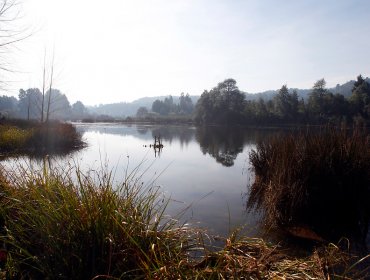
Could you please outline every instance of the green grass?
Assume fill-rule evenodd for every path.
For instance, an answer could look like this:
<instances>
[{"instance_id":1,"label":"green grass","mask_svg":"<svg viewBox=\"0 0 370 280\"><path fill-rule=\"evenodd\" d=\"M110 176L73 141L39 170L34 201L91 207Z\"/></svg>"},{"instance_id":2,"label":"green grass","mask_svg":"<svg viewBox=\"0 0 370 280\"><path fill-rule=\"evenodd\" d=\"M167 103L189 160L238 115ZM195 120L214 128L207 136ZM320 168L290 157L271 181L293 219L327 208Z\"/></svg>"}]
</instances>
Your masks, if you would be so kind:
<instances>
[{"instance_id":1,"label":"green grass","mask_svg":"<svg viewBox=\"0 0 370 280\"><path fill-rule=\"evenodd\" d=\"M81 136L77 133L76 128L70 124L57 122L45 123L18 121L14 120L0 123L0 152L3 156L12 155L23 155L42 156L48 154L63 154L82 147L84 146Z\"/></svg>"},{"instance_id":2,"label":"green grass","mask_svg":"<svg viewBox=\"0 0 370 280\"><path fill-rule=\"evenodd\" d=\"M259 143L254 151L249 155L255 175L255 180L251 187L248 205L250 209L256 208L263 211L265 224L286 228L292 226L306 226L326 239L337 240L343 236L362 241L366 237L370 215L370 139L367 134L358 130L352 131L341 130L332 128L324 128L319 131L309 131L286 135L280 135Z\"/></svg>"},{"instance_id":3,"label":"green grass","mask_svg":"<svg viewBox=\"0 0 370 280\"><path fill-rule=\"evenodd\" d=\"M77 170L77 183L72 181L72 173L45 172L44 174L36 174L23 170L21 176L13 175L2 182L1 212L6 230L5 234L0 239L8 247L8 270L11 276L36 278L89 279L101 275L116 277L135 277L139 275L151 275L163 264L179 263L189 250L189 232L184 232L185 228L176 228L172 219L165 220L163 213L167 202L159 199L158 188L151 186L145 189L141 184L136 184L129 175L120 186L113 186L110 174L98 176L96 181Z\"/></svg>"},{"instance_id":4,"label":"green grass","mask_svg":"<svg viewBox=\"0 0 370 280\"><path fill-rule=\"evenodd\" d=\"M206 232L179 224L177 220L164 215L169 200L163 197L159 188L152 184L143 185L138 168L133 170L120 184L114 184L110 173L89 171L85 174L75 167L61 171L56 169L50 170L46 168L38 172L23 169L8 171L2 170L0 180L0 222L1 226L0 243L2 248L6 248L7 256L5 262L0 260L0 279L81 279L273 279L324 279L337 273L337 267L348 268L341 271L341 275L353 279L365 279L366 271L358 270L348 256L333 245L318 249L304 257L289 256L280 246L268 244L263 239L239 237L236 231L225 239L225 246L221 249L209 250L204 241L208 236Z\"/></svg>"},{"instance_id":5,"label":"green grass","mask_svg":"<svg viewBox=\"0 0 370 280\"><path fill-rule=\"evenodd\" d=\"M1 151L15 151L20 149L25 146L27 142L32 136L32 130L27 130L16 127L10 126L0 126L0 146Z\"/></svg>"}]
</instances>

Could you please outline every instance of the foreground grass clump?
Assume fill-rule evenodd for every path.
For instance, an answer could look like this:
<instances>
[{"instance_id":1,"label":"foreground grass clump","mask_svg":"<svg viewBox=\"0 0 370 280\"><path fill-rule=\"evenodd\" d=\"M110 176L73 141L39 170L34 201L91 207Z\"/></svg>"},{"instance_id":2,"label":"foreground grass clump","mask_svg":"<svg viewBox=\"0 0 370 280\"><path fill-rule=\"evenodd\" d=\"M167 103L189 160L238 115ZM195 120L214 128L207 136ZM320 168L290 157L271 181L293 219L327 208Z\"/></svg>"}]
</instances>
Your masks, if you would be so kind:
<instances>
[{"instance_id":1,"label":"foreground grass clump","mask_svg":"<svg viewBox=\"0 0 370 280\"><path fill-rule=\"evenodd\" d=\"M4 231L0 239L6 246L8 252L6 268L11 277L38 279L91 279L100 275L121 278L127 277L148 276L165 265L178 264L188 251L190 231L185 233L183 228L176 228L171 220L164 221L163 213L166 203L159 200L158 189L153 187L146 189L132 181L130 176L122 185L114 187L110 175L104 174L94 179L77 171L77 184L71 179L73 174L53 172L39 174L23 171L21 175L4 176L1 182L1 199L0 214L3 221Z\"/></svg>"},{"instance_id":2,"label":"foreground grass clump","mask_svg":"<svg viewBox=\"0 0 370 280\"><path fill-rule=\"evenodd\" d=\"M309 228L325 238L333 238L338 240L341 236L353 237L358 240L364 240L367 233L370 214L370 137L357 130L352 132L330 128L326 128L319 131L309 131L275 137L267 141L258 143L256 150L251 152L250 159L255 175L255 181L251 187L248 207L255 207L263 211L266 224L287 227L301 225Z\"/></svg>"},{"instance_id":3,"label":"foreground grass clump","mask_svg":"<svg viewBox=\"0 0 370 280\"><path fill-rule=\"evenodd\" d=\"M0 279L247 279L325 279L337 273L339 266L341 274L349 279L365 279L367 271L355 270L356 265L351 266L350 257L332 245L316 251L306 257L298 258L290 256L276 246L269 245L261 239L245 238L237 239L235 233L225 240L225 248L209 251L202 241L207 235L195 230L178 224L175 220L167 218L164 213L168 202L162 198L158 188L152 185L144 186L137 175L137 169L127 176L123 183L115 185L109 173L105 172L97 174L91 171L85 175L77 169L72 169L61 172L56 170L37 172L21 169L12 173L2 170L0 178Z\"/></svg>"},{"instance_id":4,"label":"foreground grass clump","mask_svg":"<svg viewBox=\"0 0 370 280\"><path fill-rule=\"evenodd\" d=\"M9 121L10 120L0 123L0 153L3 155L17 155L26 154L30 155L61 154L80 148L84 146L81 136L73 125L66 123L55 122L43 123L28 121L28 122L20 120L16 121L15 120Z\"/></svg>"}]
</instances>

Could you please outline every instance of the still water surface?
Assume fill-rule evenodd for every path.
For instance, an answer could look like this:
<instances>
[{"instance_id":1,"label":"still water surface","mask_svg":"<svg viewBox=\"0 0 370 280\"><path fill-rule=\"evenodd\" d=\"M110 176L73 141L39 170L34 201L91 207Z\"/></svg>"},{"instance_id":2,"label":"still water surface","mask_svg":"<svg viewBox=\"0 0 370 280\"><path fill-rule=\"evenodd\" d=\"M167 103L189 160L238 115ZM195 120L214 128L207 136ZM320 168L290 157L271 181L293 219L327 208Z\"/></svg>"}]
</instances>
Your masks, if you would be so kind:
<instances>
[{"instance_id":1,"label":"still water surface","mask_svg":"<svg viewBox=\"0 0 370 280\"><path fill-rule=\"evenodd\" d=\"M79 151L64 157L50 157L49 164L53 167L66 169L77 165L84 173L90 170L111 170L116 184L122 183L126 175L135 171L136 177L145 185L152 185L160 187L161 194L171 200L165 212L172 217L178 218L178 214L187 209L180 220L193 226L206 228L211 235L227 236L229 232L240 226L244 226L243 232L250 236L262 237L274 240L281 240L280 233L276 230L266 236L259 223L259 214L254 212L246 212L246 206L249 184L253 182L253 175L250 169L249 154L255 148L257 141L278 133L286 133L280 129L251 129L239 127L223 127L217 126L209 127L141 125L103 124L83 124L77 123L76 126L88 146ZM7 159L2 165L11 170L16 170L19 165L37 169L43 168L43 161L26 158ZM164 146L160 153L149 146L154 143L154 137L160 137ZM368 233L366 243L370 247L370 237Z\"/></svg>"},{"instance_id":2,"label":"still water surface","mask_svg":"<svg viewBox=\"0 0 370 280\"><path fill-rule=\"evenodd\" d=\"M255 146L257 140L276 132L272 130L254 130L245 128L173 126L142 125L100 124L75 124L88 146L84 149L62 158L52 158L51 163L54 167L66 168L69 164L73 165L77 164L83 171L106 169L111 170L116 182L122 182L126 175L136 169L136 176L141 176L140 180L145 184L153 184L160 187L161 192L171 200L166 213L174 217L184 209L189 208L182 217L181 221L200 227L206 228L213 234L224 236L238 226L245 225L247 233L253 236L260 235L258 224L258 215L254 213L249 213L245 210L249 183L254 179L250 171L249 154ZM149 146L154 143L154 136L160 137L164 146L160 153ZM41 164L24 158L23 162L33 167ZM7 161L8 168L20 163L20 159Z\"/></svg>"},{"instance_id":3,"label":"still water surface","mask_svg":"<svg viewBox=\"0 0 370 280\"><path fill-rule=\"evenodd\" d=\"M255 213L249 213L245 210L248 185L253 178L250 172L249 153L255 146L257 139L272 133L272 130L253 130L242 128L213 127L168 126L122 125L102 124L84 125L80 124L76 126L88 144L87 148L73 155L83 169L97 168L103 163L107 165L109 169L114 170L115 178L118 182L123 179L126 173L139 166L140 171L136 174L141 174L149 167L142 179L144 183L149 183L156 177L155 185L159 185L162 191L171 201L167 209L168 214L174 216L184 209L189 207L181 221L198 226L205 227L214 234L225 235L236 227L242 225L247 225L247 231L252 235L258 235L258 218ZM160 136L164 146L159 154L149 145L154 143L154 136Z\"/></svg>"}]
</instances>

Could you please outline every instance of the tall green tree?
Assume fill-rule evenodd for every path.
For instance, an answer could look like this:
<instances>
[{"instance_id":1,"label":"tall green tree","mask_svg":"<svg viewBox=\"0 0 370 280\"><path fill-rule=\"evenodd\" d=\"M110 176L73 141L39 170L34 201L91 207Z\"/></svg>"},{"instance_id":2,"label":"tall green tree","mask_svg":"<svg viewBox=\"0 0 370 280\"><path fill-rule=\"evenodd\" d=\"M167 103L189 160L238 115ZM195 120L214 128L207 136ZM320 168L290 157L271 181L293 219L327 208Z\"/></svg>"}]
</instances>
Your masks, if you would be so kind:
<instances>
[{"instance_id":1,"label":"tall green tree","mask_svg":"<svg viewBox=\"0 0 370 280\"><path fill-rule=\"evenodd\" d=\"M11 117L15 115L17 110L18 100L15 98L16 97L3 95L4 96L0 96L0 116L3 117Z\"/></svg>"},{"instance_id":2,"label":"tall green tree","mask_svg":"<svg viewBox=\"0 0 370 280\"><path fill-rule=\"evenodd\" d=\"M308 107L309 116L312 121L323 121L324 118L326 113L325 110L325 102L324 98L327 92L325 79L324 78L315 82L315 83L310 94L309 95L307 107Z\"/></svg>"},{"instance_id":3,"label":"tall green tree","mask_svg":"<svg viewBox=\"0 0 370 280\"><path fill-rule=\"evenodd\" d=\"M189 94L184 95L184 93L181 93L179 100L179 113L182 114L187 114L187 115L192 113L194 109L194 105L191 98L190 98Z\"/></svg>"},{"instance_id":4,"label":"tall green tree","mask_svg":"<svg viewBox=\"0 0 370 280\"><path fill-rule=\"evenodd\" d=\"M167 115L170 113L171 107L171 103L170 99L168 99L164 101L159 100L155 100L152 105L152 111L157 113L161 115Z\"/></svg>"},{"instance_id":5,"label":"tall green tree","mask_svg":"<svg viewBox=\"0 0 370 280\"><path fill-rule=\"evenodd\" d=\"M139 107L136 114L136 117L141 118L143 118L147 116L148 114L149 113L147 108L142 106L143 107Z\"/></svg>"},{"instance_id":6,"label":"tall green tree","mask_svg":"<svg viewBox=\"0 0 370 280\"><path fill-rule=\"evenodd\" d=\"M45 100L49 100L48 101L46 109L46 122L50 120L51 119L70 119L71 110L71 106L68 99L65 94L61 93L61 91L57 89L50 89L46 92L45 99Z\"/></svg>"},{"instance_id":7,"label":"tall green tree","mask_svg":"<svg viewBox=\"0 0 370 280\"><path fill-rule=\"evenodd\" d=\"M329 92L326 96L325 101L327 112L328 115L331 120L335 120L339 121L346 120L349 116L350 118L350 104L349 102L343 95L339 94L333 94Z\"/></svg>"},{"instance_id":8,"label":"tall green tree","mask_svg":"<svg viewBox=\"0 0 370 280\"><path fill-rule=\"evenodd\" d=\"M81 101L77 101L71 106L71 110L72 118L76 120L84 118L88 115L88 111L85 106Z\"/></svg>"},{"instance_id":9,"label":"tall green tree","mask_svg":"<svg viewBox=\"0 0 370 280\"><path fill-rule=\"evenodd\" d=\"M277 117L283 120L288 120L290 121L295 120L298 114L298 106L299 102L298 99L298 95L296 91L293 91L291 94L289 91L287 85L283 85L274 99L275 107L275 111L277 115Z\"/></svg>"},{"instance_id":10,"label":"tall green tree","mask_svg":"<svg viewBox=\"0 0 370 280\"><path fill-rule=\"evenodd\" d=\"M267 123L270 117L270 113L267 106L266 102L261 98L259 98L257 102L253 102L254 104L254 111L257 123Z\"/></svg>"},{"instance_id":11,"label":"tall green tree","mask_svg":"<svg viewBox=\"0 0 370 280\"><path fill-rule=\"evenodd\" d=\"M358 114L365 118L369 118L370 116L370 86L368 82L362 77L362 75L357 76L357 80L354 84L354 86L352 90L352 94L350 98L350 100L352 107L352 113L354 114Z\"/></svg>"},{"instance_id":12,"label":"tall green tree","mask_svg":"<svg viewBox=\"0 0 370 280\"><path fill-rule=\"evenodd\" d=\"M245 103L245 97L243 93L239 90L234 79L227 79L220 83L215 87L209 91L204 91L196 105L195 116L195 120L201 123L239 123L243 122L243 115Z\"/></svg>"},{"instance_id":13,"label":"tall green tree","mask_svg":"<svg viewBox=\"0 0 370 280\"><path fill-rule=\"evenodd\" d=\"M18 97L19 98L18 107L19 115L21 118L25 118L29 120L32 119L39 119L40 117L41 111L42 95L39 89L37 88L31 88L26 90L20 89Z\"/></svg>"}]
</instances>

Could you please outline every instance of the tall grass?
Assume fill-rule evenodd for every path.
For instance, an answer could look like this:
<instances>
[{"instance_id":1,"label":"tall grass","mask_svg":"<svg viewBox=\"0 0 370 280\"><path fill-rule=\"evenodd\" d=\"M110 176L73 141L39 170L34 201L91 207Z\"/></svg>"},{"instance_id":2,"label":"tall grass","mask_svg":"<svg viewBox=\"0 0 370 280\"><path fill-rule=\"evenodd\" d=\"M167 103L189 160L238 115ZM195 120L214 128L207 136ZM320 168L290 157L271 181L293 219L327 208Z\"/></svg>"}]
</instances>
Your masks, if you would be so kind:
<instances>
[{"instance_id":1,"label":"tall grass","mask_svg":"<svg viewBox=\"0 0 370 280\"><path fill-rule=\"evenodd\" d=\"M36 174L23 170L22 174L2 179L1 214L4 220L5 233L0 240L6 244L8 251L8 270L12 276L32 278L69 279L91 279L100 275L107 277L132 277L140 275L149 275L164 266L174 263L180 263L180 259L186 259L185 255L188 251L190 231L185 233L183 228L176 228L173 220L164 218L165 201L161 200L157 188L153 186L146 189L140 184L133 184L129 176L120 186L113 186L110 174L101 174L96 181L77 170L77 182L72 181L70 173L47 172Z\"/></svg>"},{"instance_id":2,"label":"tall grass","mask_svg":"<svg viewBox=\"0 0 370 280\"><path fill-rule=\"evenodd\" d=\"M1 151L5 152L12 151L17 151L19 150L26 145L28 140L32 137L32 131L19 128L18 127L0 126L0 147Z\"/></svg>"},{"instance_id":3,"label":"tall grass","mask_svg":"<svg viewBox=\"0 0 370 280\"><path fill-rule=\"evenodd\" d=\"M362 240L366 237L370 215L370 139L367 134L356 130L351 132L327 127L318 131L307 131L294 134L277 136L258 144L255 150L251 152L250 159L255 175L255 182L251 185L248 207L260 209L264 212L264 219L266 224L287 227L293 225L305 225L326 238L333 238L337 239L343 236L353 237Z\"/></svg>"},{"instance_id":4,"label":"tall grass","mask_svg":"<svg viewBox=\"0 0 370 280\"><path fill-rule=\"evenodd\" d=\"M350 259L335 246L329 246L306 257L300 258L289 256L277 246L273 246L260 239L242 237L238 239L236 231L225 239L225 247L217 251L209 251L202 240L208 236L195 229L189 228L166 216L165 212L168 201L163 198L158 188L154 184L143 185L136 169L126 177L122 184L114 184L110 172L95 173L91 171L84 174L77 167L62 171L45 169L37 173L22 169L11 172L2 170L0 178L0 222L1 226L0 241L2 251L7 253L5 267L0 267L0 279L204 279L303 279L307 277L311 279L324 279L335 274L335 267L339 264L345 264ZM353 275L353 267L346 266L350 268L341 274L350 279L364 279L366 270ZM4 264L4 259L0 259L0 264Z\"/></svg>"}]
</instances>

